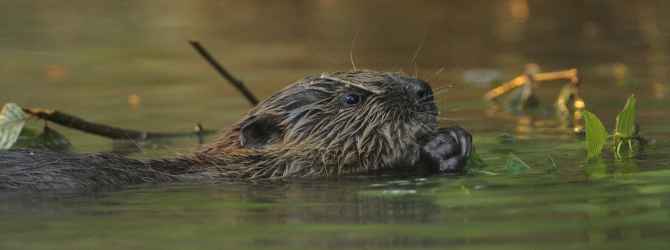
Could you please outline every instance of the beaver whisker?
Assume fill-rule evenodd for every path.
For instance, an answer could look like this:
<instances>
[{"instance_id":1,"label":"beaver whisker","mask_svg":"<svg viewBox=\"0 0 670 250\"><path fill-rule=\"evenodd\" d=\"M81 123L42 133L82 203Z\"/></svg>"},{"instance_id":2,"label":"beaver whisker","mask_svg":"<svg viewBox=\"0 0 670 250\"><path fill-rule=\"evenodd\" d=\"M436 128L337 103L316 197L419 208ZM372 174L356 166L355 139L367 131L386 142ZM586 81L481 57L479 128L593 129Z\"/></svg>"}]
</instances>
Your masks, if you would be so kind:
<instances>
[{"instance_id":1,"label":"beaver whisker","mask_svg":"<svg viewBox=\"0 0 670 250\"><path fill-rule=\"evenodd\" d=\"M343 79L337 78L326 74L322 74L320 77L321 79L325 79L342 83L348 85L353 86L366 91L379 95L383 94L386 91L380 90L372 89L357 83Z\"/></svg>"},{"instance_id":2,"label":"beaver whisker","mask_svg":"<svg viewBox=\"0 0 670 250\"><path fill-rule=\"evenodd\" d=\"M433 100L434 95L426 95L426 96L420 99L418 99L415 101L414 101L413 105L417 105L429 103L434 101Z\"/></svg>"},{"instance_id":3,"label":"beaver whisker","mask_svg":"<svg viewBox=\"0 0 670 250\"><path fill-rule=\"evenodd\" d=\"M430 110L410 110L409 112L413 114L422 114L436 116L440 113L439 112Z\"/></svg>"},{"instance_id":4,"label":"beaver whisker","mask_svg":"<svg viewBox=\"0 0 670 250\"><path fill-rule=\"evenodd\" d=\"M461 120L464 118L456 118L442 117L438 117L435 119L442 120L446 120L450 121L457 120ZM455 110L457 111L452 111L452 113L445 116L454 116L459 114L460 112L460 110ZM445 113L446 115L446 112Z\"/></svg>"},{"instance_id":5,"label":"beaver whisker","mask_svg":"<svg viewBox=\"0 0 670 250\"><path fill-rule=\"evenodd\" d=\"M450 90L454 87L453 86L452 84L444 84L444 85L437 87L433 88L433 92L436 93L434 92L444 91L446 87L446 90Z\"/></svg>"},{"instance_id":6,"label":"beaver whisker","mask_svg":"<svg viewBox=\"0 0 670 250\"><path fill-rule=\"evenodd\" d=\"M426 120L433 120L437 118L438 117L433 115L427 114L417 114L415 115L419 118L422 118Z\"/></svg>"},{"instance_id":7,"label":"beaver whisker","mask_svg":"<svg viewBox=\"0 0 670 250\"><path fill-rule=\"evenodd\" d=\"M461 111L464 109L462 108L452 108L450 109L446 109L442 110L442 113L450 112L454 112Z\"/></svg>"},{"instance_id":8,"label":"beaver whisker","mask_svg":"<svg viewBox=\"0 0 670 250\"><path fill-rule=\"evenodd\" d=\"M433 92L433 95L434 97L442 94L448 92L452 91L452 88L446 88L448 89L444 89L438 90Z\"/></svg>"},{"instance_id":9,"label":"beaver whisker","mask_svg":"<svg viewBox=\"0 0 670 250\"><path fill-rule=\"evenodd\" d=\"M445 69L443 68L440 69L434 73L431 77L427 78L425 78L425 75L422 79L425 81L429 81L440 73Z\"/></svg>"},{"instance_id":10,"label":"beaver whisker","mask_svg":"<svg viewBox=\"0 0 670 250\"><path fill-rule=\"evenodd\" d=\"M442 89L444 90L435 91L433 95L436 96L443 93L449 92L453 89Z\"/></svg>"},{"instance_id":11,"label":"beaver whisker","mask_svg":"<svg viewBox=\"0 0 670 250\"><path fill-rule=\"evenodd\" d=\"M448 97L447 98L446 96L441 98L433 101L436 103L440 103L446 101Z\"/></svg>"},{"instance_id":12,"label":"beaver whisker","mask_svg":"<svg viewBox=\"0 0 670 250\"><path fill-rule=\"evenodd\" d=\"M441 117L437 117L436 120L441 121L450 121L465 120L462 118L455 118Z\"/></svg>"}]
</instances>

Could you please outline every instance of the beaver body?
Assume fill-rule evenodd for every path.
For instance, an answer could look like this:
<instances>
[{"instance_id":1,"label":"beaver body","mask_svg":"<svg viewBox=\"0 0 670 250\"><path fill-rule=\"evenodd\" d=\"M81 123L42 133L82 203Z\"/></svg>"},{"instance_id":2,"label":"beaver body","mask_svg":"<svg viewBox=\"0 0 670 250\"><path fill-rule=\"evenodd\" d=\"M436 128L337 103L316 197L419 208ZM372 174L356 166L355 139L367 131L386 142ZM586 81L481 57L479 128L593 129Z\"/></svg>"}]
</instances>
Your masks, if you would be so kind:
<instances>
[{"instance_id":1,"label":"beaver body","mask_svg":"<svg viewBox=\"0 0 670 250\"><path fill-rule=\"evenodd\" d=\"M433 101L433 91L425 81L396 73L365 71L327 73L309 76L283 89L253 109L240 121L222 131L218 140L187 155L172 159L142 160L119 157L107 154L62 153L30 149L0 150L0 188L45 188L86 187L100 185L116 185L147 182L213 179L248 179L294 177L311 177L335 174L368 173L389 170L431 172L437 171L460 172L473 148L470 135L458 126L437 129L436 120L438 110Z\"/></svg>"}]
</instances>

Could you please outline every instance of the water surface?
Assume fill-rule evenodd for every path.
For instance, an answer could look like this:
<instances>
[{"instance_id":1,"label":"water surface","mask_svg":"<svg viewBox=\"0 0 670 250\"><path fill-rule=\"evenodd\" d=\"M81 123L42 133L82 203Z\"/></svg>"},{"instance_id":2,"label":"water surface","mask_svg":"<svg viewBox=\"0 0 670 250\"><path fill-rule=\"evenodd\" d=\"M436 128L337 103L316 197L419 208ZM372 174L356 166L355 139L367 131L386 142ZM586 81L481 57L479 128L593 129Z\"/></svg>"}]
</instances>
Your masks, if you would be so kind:
<instances>
[{"instance_id":1,"label":"water surface","mask_svg":"<svg viewBox=\"0 0 670 250\"><path fill-rule=\"evenodd\" d=\"M478 174L429 176L347 176L313 180L248 181L207 183L172 183L99 188L88 190L0 191L0 249L307 249L316 248L349 249L467 247L473 249L667 249L670 245L670 177L669 144L670 104L658 88L668 85L667 39L670 35L668 7L666 1L427 1L402 3L381 1L176 1L36 1L30 2L0 1L0 100L28 108L52 108L98 122L135 129L168 132L188 131L200 121L206 129L222 129L241 118L251 107L235 89L225 83L186 42L195 36L261 99L306 76L327 71L348 71L354 67L382 71L400 71L426 79L440 90L436 98L442 113L441 126L457 123L473 134L478 154L489 165L484 169L497 175ZM587 164L584 140L556 127L556 117L541 114L530 120L490 115L481 95L491 88L522 73L527 63L537 63L545 72L577 68L587 109L598 116L609 131L614 128L616 116L632 93L637 98L636 123L642 127L642 135L652 142L638 158L618 160L606 149L601 164ZM132 157L168 157L187 152L198 146L198 139L187 137L148 142L116 142L52 124L48 125L70 138L77 152L111 152ZM533 169L524 175L507 176L504 162L511 151ZM543 83L536 89L542 105L551 106L563 82ZM493 71L491 81L473 82L466 77L473 72L477 77ZM502 132L518 138L513 144L500 144L496 138ZM559 171L549 172L548 156L553 158ZM44 123L38 121L27 124L38 131ZM128 100L139 96L139 102Z\"/></svg>"}]
</instances>

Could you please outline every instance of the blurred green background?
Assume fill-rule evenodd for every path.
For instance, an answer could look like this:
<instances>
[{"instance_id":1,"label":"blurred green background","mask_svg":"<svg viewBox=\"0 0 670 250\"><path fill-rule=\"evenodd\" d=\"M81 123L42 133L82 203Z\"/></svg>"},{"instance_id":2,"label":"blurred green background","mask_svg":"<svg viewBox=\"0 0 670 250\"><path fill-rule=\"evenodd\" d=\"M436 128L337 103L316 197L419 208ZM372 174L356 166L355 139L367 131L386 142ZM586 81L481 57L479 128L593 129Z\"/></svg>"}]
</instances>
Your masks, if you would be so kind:
<instances>
[{"instance_id":1,"label":"blurred green background","mask_svg":"<svg viewBox=\"0 0 670 250\"><path fill-rule=\"evenodd\" d=\"M190 129L199 121L208 129L222 129L240 118L251 108L239 93L224 81L186 41L196 37L234 74L262 99L303 77L327 71L348 71L353 69L352 58L357 68L384 71L400 71L428 79L434 87L454 84L456 88L445 96L441 108L465 110L453 118L460 119L484 114L466 112L484 107L480 95L492 86L486 80L504 81L522 73L527 63L537 63L544 72L577 68L584 86L596 89L580 93L587 101L587 109L596 112L599 106L593 106L593 99L615 96L614 101L622 104L633 91L641 99L664 95L668 79L668 37L670 28L670 1L583 0L555 1L500 0L494 1L349 1L329 0L307 1L170 1L0 1L0 102L16 102L20 107L55 109L102 123L135 129L172 132ZM109 140L53 126L72 140L77 151L95 152L109 149ZM472 78L484 78L484 85L466 85ZM634 90L618 88L614 83L632 86ZM557 90L547 87L551 101ZM42 124L38 122L28 125L38 129Z\"/></svg>"}]
</instances>

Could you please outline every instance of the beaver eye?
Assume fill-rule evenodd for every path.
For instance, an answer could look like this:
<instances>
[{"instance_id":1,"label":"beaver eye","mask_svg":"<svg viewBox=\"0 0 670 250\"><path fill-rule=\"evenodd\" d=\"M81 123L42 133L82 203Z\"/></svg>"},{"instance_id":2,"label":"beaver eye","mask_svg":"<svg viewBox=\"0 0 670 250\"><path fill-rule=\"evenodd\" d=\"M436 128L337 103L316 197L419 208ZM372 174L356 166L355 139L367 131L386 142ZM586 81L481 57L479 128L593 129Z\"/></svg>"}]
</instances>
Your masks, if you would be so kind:
<instances>
[{"instance_id":1,"label":"beaver eye","mask_svg":"<svg viewBox=\"0 0 670 250\"><path fill-rule=\"evenodd\" d=\"M358 105L361 101L361 96L355 93L350 93L346 95L344 99L345 104L350 107Z\"/></svg>"}]
</instances>

